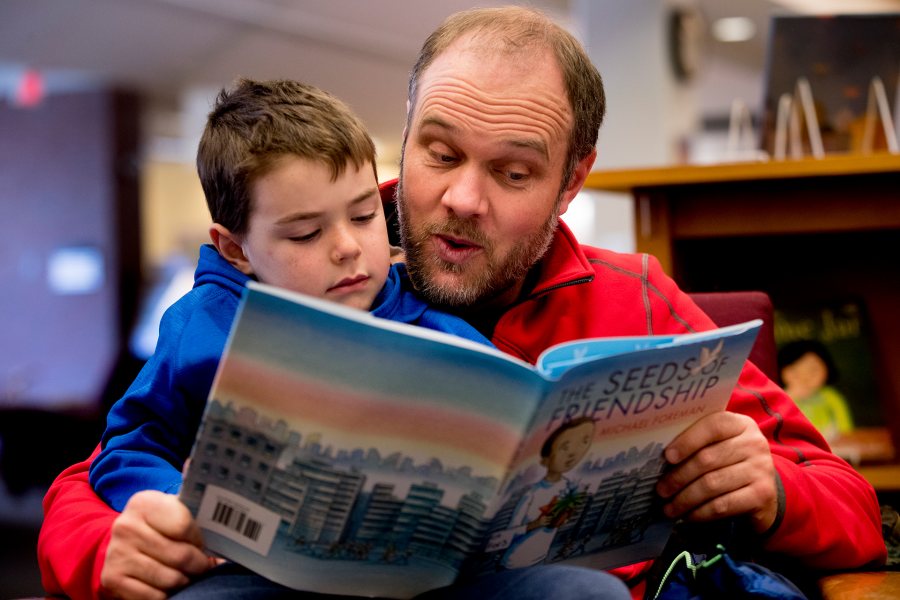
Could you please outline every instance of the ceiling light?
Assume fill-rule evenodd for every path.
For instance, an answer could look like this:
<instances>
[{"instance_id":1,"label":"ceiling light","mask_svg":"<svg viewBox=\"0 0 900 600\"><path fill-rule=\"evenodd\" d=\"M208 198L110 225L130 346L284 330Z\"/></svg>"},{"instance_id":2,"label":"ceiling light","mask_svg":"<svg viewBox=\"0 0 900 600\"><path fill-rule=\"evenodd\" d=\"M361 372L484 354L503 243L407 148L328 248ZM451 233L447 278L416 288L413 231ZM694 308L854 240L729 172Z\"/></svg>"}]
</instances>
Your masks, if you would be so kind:
<instances>
[{"instance_id":1,"label":"ceiling light","mask_svg":"<svg viewBox=\"0 0 900 600\"><path fill-rule=\"evenodd\" d=\"M756 32L756 27L753 21L746 17L729 17L716 20L712 25L712 33L716 40L723 42L741 42L749 40L753 38Z\"/></svg>"}]
</instances>

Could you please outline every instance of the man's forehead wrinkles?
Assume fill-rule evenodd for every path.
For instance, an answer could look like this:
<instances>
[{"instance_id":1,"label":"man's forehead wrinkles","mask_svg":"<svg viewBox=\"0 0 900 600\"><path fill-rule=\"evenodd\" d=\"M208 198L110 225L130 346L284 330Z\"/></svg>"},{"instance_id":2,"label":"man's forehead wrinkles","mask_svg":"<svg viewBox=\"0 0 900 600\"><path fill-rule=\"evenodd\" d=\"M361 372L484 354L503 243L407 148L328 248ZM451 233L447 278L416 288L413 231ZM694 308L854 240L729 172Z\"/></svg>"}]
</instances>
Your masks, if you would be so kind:
<instances>
[{"instance_id":1,"label":"man's forehead wrinkles","mask_svg":"<svg viewBox=\"0 0 900 600\"><path fill-rule=\"evenodd\" d=\"M536 123L520 123L503 120L493 120L475 110L457 110L454 106L452 110L454 119L464 124L477 121L481 127L497 135L496 142L505 145L532 150L549 159L549 151L546 139L552 132ZM421 122L421 128L436 127L445 130L452 135L460 133L463 128L438 115L430 114L425 110ZM432 103L428 109L441 108L447 108L443 103Z\"/></svg>"},{"instance_id":2,"label":"man's forehead wrinkles","mask_svg":"<svg viewBox=\"0 0 900 600\"><path fill-rule=\"evenodd\" d=\"M542 136L565 137L570 124L568 107L559 108L546 104L527 100L499 98L487 98L482 94L474 94L457 86L432 86L421 98L421 126L435 125L454 132L459 130L455 121L468 122L475 122L494 131L512 130ZM543 147L542 153L546 153L546 140L540 140Z\"/></svg>"},{"instance_id":3,"label":"man's forehead wrinkles","mask_svg":"<svg viewBox=\"0 0 900 600\"><path fill-rule=\"evenodd\" d=\"M458 80L442 80L426 86L422 96L423 104L430 97L444 95L461 97L461 101L466 100L478 105L480 110L503 116L510 113L535 116L540 115L564 125L568 122L571 114L567 99L561 103L558 97L554 94L538 90L529 97L525 97L519 94L513 95L504 95L495 91L490 92L466 82Z\"/></svg>"}]
</instances>

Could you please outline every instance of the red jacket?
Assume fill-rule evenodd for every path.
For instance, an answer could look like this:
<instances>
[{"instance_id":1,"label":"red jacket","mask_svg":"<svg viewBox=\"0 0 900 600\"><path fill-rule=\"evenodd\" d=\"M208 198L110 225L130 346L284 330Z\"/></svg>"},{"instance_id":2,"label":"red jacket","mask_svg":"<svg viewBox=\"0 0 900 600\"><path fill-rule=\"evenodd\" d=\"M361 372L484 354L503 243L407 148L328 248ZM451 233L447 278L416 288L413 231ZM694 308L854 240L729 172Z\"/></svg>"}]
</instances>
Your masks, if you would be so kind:
<instances>
[{"instance_id":1,"label":"red jacket","mask_svg":"<svg viewBox=\"0 0 900 600\"><path fill-rule=\"evenodd\" d=\"M103 502L93 491L88 480L90 464L100 451L99 444L89 458L66 469L55 480L43 500L44 519L39 536L37 551L44 590L50 595L67 595L73 600L98 598L100 588L100 574L111 535L112 523L119 514Z\"/></svg>"},{"instance_id":2,"label":"red jacket","mask_svg":"<svg viewBox=\"0 0 900 600\"><path fill-rule=\"evenodd\" d=\"M664 273L656 260L646 255L621 254L579 245L563 223L546 257L540 262L537 283L527 298L511 307L498 321L492 339L499 349L533 363L540 352L552 344L585 337L679 333L713 328L713 323ZM812 568L852 568L885 560L886 552L881 531L880 509L873 488L845 462L832 454L819 434L785 393L748 362L728 408L755 418L768 440L784 490L780 524L764 544L767 550L793 556ZM37 548L45 589L49 593L65 593L75 600L97 596L99 577L115 513L93 494L86 479L90 459L66 469L54 482L44 500L45 518ZM631 580L644 572L649 562L614 570L622 579Z\"/></svg>"}]
</instances>

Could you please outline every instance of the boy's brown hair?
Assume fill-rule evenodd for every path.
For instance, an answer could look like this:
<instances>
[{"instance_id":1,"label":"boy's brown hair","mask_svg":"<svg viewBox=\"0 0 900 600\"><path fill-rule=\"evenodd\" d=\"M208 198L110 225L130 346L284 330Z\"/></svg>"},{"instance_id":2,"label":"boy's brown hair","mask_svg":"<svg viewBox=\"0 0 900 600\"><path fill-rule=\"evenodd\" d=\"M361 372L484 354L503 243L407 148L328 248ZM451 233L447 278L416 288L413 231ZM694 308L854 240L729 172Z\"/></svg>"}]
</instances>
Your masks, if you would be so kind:
<instances>
[{"instance_id":1,"label":"boy's brown hair","mask_svg":"<svg viewBox=\"0 0 900 600\"><path fill-rule=\"evenodd\" d=\"M375 146L363 124L344 103L321 89L291 80L257 81L241 78L230 88L221 90L210 113L198 147L197 168L212 219L237 235L246 234L251 208L250 191L255 181L273 169L287 155L327 164L331 169L333 181L339 177L350 162L358 169L369 163L375 169Z\"/></svg>"}]
</instances>

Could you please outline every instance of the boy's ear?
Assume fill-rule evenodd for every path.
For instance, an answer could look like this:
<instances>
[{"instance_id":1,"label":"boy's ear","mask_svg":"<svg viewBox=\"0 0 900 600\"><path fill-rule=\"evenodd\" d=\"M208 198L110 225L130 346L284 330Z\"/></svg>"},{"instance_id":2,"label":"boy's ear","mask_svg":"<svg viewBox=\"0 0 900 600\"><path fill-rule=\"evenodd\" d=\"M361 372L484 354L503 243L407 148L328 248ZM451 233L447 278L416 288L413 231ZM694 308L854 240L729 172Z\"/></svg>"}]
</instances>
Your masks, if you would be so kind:
<instances>
[{"instance_id":1,"label":"boy's ear","mask_svg":"<svg viewBox=\"0 0 900 600\"><path fill-rule=\"evenodd\" d=\"M243 273L247 275L253 275L253 270L251 265L243 250L242 244L240 238L232 233L226 228L218 223L214 223L209 230L210 239L221 256L227 260L230 264Z\"/></svg>"}]
</instances>

